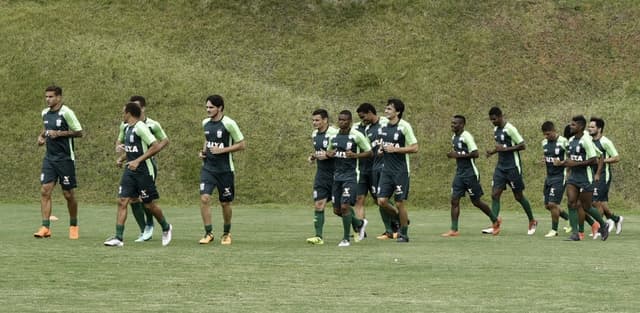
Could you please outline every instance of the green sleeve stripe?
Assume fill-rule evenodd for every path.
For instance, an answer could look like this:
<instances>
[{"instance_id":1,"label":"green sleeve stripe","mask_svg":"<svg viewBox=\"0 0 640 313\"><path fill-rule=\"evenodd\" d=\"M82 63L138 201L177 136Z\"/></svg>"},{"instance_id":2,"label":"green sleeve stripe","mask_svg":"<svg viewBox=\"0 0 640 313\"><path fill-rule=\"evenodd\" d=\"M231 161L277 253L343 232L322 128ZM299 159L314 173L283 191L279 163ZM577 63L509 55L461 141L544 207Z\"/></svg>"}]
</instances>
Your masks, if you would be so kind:
<instances>
[{"instance_id":1,"label":"green sleeve stripe","mask_svg":"<svg viewBox=\"0 0 640 313\"><path fill-rule=\"evenodd\" d=\"M412 145L417 143L417 139L410 124L406 121L405 120L401 120L401 124L403 128L403 133L405 137L405 142L406 146Z\"/></svg>"},{"instance_id":2,"label":"green sleeve stripe","mask_svg":"<svg viewBox=\"0 0 640 313\"><path fill-rule=\"evenodd\" d=\"M524 140L520 133L518 131L513 125L509 123L505 128L505 130L510 137L511 137L512 141L515 145L522 143Z\"/></svg>"},{"instance_id":3,"label":"green sleeve stripe","mask_svg":"<svg viewBox=\"0 0 640 313\"><path fill-rule=\"evenodd\" d=\"M82 129L81 125L77 118L72 110L67 107L63 105L61 111L62 109L62 114L66 121L72 131L81 131Z\"/></svg>"},{"instance_id":4,"label":"green sleeve stripe","mask_svg":"<svg viewBox=\"0 0 640 313\"><path fill-rule=\"evenodd\" d=\"M237 124L234 120L225 116L222 120L223 124L227 130L230 134L230 136L233 140L233 142L239 142L245 139Z\"/></svg>"},{"instance_id":5,"label":"green sleeve stripe","mask_svg":"<svg viewBox=\"0 0 640 313\"><path fill-rule=\"evenodd\" d=\"M462 137L467 146L469 152L477 151L478 149L475 141L473 137L468 131L464 131L462 134Z\"/></svg>"},{"instance_id":6,"label":"green sleeve stripe","mask_svg":"<svg viewBox=\"0 0 640 313\"><path fill-rule=\"evenodd\" d=\"M355 136L356 142L363 152L366 152L371 150L371 146L368 139L359 131L356 129L352 129L351 133Z\"/></svg>"}]
</instances>

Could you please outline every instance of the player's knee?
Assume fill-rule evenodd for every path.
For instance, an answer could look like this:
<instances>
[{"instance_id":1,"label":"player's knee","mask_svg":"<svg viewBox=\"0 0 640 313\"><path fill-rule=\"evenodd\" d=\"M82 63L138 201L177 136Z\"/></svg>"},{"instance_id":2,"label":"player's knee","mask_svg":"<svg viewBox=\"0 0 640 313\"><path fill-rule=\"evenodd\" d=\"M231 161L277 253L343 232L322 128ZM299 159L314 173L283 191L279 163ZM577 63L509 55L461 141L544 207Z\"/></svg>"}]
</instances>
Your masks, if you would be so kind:
<instances>
[{"instance_id":1,"label":"player's knee","mask_svg":"<svg viewBox=\"0 0 640 313\"><path fill-rule=\"evenodd\" d=\"M210 204L211 200L211 196L208 194L204 194L200 195L200 200L202 204Z\"/></svg>"}]
</instances>

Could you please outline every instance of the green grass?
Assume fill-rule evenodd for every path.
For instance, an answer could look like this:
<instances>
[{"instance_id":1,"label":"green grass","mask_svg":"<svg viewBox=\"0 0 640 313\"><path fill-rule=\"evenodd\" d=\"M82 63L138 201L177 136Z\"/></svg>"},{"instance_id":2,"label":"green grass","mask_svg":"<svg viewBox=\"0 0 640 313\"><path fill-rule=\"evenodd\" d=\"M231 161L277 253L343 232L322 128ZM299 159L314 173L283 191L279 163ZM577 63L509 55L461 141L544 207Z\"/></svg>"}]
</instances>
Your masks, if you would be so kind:
<instances>
[{"instance_id":1,"label":"green grass","mask_svg":"<svg viewBox=\"0 0 640 313\"><path fill-rule=\"evenodd\" d=\"M34 144L40 127L44 88L53 82L63 86L65 100L74 109L87 134L77 141L79 197L82 202L103 203L114 199L119 171L114 165L113 147L122 105L131 94L143 94L149 101L148 115L162 123L172 142L160 156L160 182L165 203L187 204L196 199L200 162L195 155L204 141L198 124L205 116L203 105L207 95L220 92L227 101L226 113L237 121L247 140L247 150L237 154L237 200L244 204L288 202L308 204L313 170L304 162L310 150L310 111L325 106L333 117L342 109L354 110L360 102L372 102L381 111L384 100L397 96L407 103L406 119L413 125L421 151L412 157L412 202L421 208L446 208L454 163L444 156L450 148L450 117L455 114L467 115L467 126L483 152L492 146L492 127L487 117L489 107L498 102L529 145L522 154L529 201L541 206L540 192L545 170L534 163L540 158L541 123L549 118L561 126L574 114L601 115L607 122L606 132L617 145L623 159L616 167L611 201L619 208L639 209L640 198L635 186L640 177L635 158L636 136L628 129L637 124L640 114L636 107L640 99L639 34L640 2L632 0L608 1L448 1L364 0L146 1L132 0L70 1L0 1L0 80L4 94L0 98L1 132L6 153L0 175L12 180L0 189L0 198L20 203L38 198L38 180L43 150ZM477 160L487 191L495 159Z\"/></svg>"},{"instance_id":2,"label":"green grass","mask_svg":"<svg viewBox=\"0 0 640 313\"><path fill-rule=\"evenodd\" d=\"M369 208L369 239L348 248L337 248L341 235L341 224L337 217L327 216L324 246L308 246L303 240L312 233L312 216L310 207L271 205L236 206L233 214L233 246L198 245L197 241L202 234L199 213L195 206L163 207L170 222L175 226L174 239L168 247L161 247L158 231L152 241L140 244L132 242L138 232L131 216L128 221L124 248L102 247L102 241L114 232L115 206L81 205L81 238L77 241L67 240L66 216L59 202L54 202L54 213L62 219L52 224L53 238L35 240L30 234L37 229L39 212L36 205L0 205L1 229L0 312L360 312L585 312L636 312L640 302L636 295L640 271L636 265L640 251L635 238L640 230L639 215L623 211L626 219L623 233L606 241L565 242L563 236L549 240L543 237L549 226L548 216L542 212L536 212L541 223L538 233L531 237L526 235L526 218L522 212L504 208L504 232L498 237L481 235L480 231L489 221L464 200L460 237L447 239L438 236L448 228L448 214L443 211L411 211L411 244L378 241L373 238L382 228L377 212ZM216 234L220 232L220 211L215 209Z\"/></svg>"}]
</instances>

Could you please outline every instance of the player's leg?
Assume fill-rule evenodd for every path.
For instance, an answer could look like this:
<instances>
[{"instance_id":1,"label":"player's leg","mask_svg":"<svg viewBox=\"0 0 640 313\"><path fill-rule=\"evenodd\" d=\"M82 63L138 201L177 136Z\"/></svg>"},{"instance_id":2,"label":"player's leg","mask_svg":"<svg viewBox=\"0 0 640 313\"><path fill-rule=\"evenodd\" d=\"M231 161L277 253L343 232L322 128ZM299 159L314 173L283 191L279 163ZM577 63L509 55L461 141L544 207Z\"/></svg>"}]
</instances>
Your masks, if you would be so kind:
<instances>
[{"instance_id":1,"label":"player's leg","mask_svg":"<svg viewBox=\"0 0 640 313\"><path fill-rule=\"evenodd\" d=\"M502 193L506 189L506 185L508 181L506 174L501 170L495 169L492 180L492 191L491 196L492 202L491 207L492 211L495 216L499 216L501 207L500 200Z\"/></svg>"},{"instance_id":2,"label":"player's leg","mask_svg":"<svg viewBox=\"0 0 640 313\"><path fill-rule=\"evenodd\" d=\"M41 225L38 230L38 231L33 234L35 238L47 238L51 236L50 226L50 219L52 211L52 193L58 177L55 170L50 162L45 158L42 164L42 168L40 177L41 187L40 191L41 213Z\"/></svg>"},{"instance_id":3,"label":"player's leg","mask_svg":"<svg viewBox=\"0 0 640 313\"><path fill-rule=\"evenodd\" d=\"M199 241L200 244L208 244L214 240L213 231L212 219L211 212L211 196L215 187L217 183L215 176L210 172L203 168L200 174L200 211L204 229L204 235Z\"/></svg>"},{"instance_id":4,"label":"player's leg","mask_svg":"<svg viewBox=\"0 0 640 313\"><path fill-rule=\"evenodd\" d=\"M568 209L569 221L571 229L571 235L568 240L576 241L580 240L578 233L578 223L579 219L578 215L579 205L578 201L579 191L578 187L576 185L569 183L571 184L567 184L566 189L568 204Z\"/></svg>"},{"instance_id":5,"label":"player's leg","mask_svg":"<svg viewBox=\"0 0 640 313\"><path fill-rule=\"evenodd\" d=\"M69 224L70 222L69 235L70 239L79 239L78 218L78 203L74 191L77 186L75 166L75 162L70 160L71 161L66 161L56 162L54 167L56 168L59 177L61 178L59 182L63 192L63 195L66 201L69 214Z\"/></svg>"},{"instance_id":6,"label":"player's leg","mask_svg":"<svg viewBox=\"0 0 640 313\"><path fill-rule=\"evenodd\" d=\"M235 192L234 173L232 172L217 174L219 199L222 211L223 223L223 234L221 240L221 244L226 245L230 245L232 241L230 232L231 228L232 216L232 203L235 196Z\"/></svg>"}]
</instances>

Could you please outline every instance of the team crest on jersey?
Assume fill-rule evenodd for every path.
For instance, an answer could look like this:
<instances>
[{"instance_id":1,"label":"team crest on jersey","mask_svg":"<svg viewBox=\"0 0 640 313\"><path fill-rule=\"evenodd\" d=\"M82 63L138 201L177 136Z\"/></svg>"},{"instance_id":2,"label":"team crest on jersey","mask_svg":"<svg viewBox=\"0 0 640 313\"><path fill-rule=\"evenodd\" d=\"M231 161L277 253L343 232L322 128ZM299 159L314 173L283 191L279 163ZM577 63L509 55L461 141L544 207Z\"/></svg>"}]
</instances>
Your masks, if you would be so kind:
<instances>
[{"instance_id":1,"label":"team crest on jersey","mask_svg":"<svg viewBox=\"0 0 640 313\"><path fill-rule=\"evenodd\" d=\"M393 135L394 141L397 141L399 138L399 133L398 132L394 133L394 137Z\"/></svg>"},{"instance_id":2,"label":"team crest on jersey","mask_svg":"<svg viewBox=\"0 0 640 313\"><path fill-rule=\"evenodd\" d=\"M555 155L559 155L560 153L560 147L556 147L555 150Z\"/></svg>"},{"instance_id":3,"label":"team crest on jersey","mask_svg":"<svg viewBox=\"0 0 640 313\"><path fill-rule=\"evenodd\" d=\"M218 138L222 138L222 130L218 130L216 133L216 137Z\"/></svg>"},{"instance_id":4,"label":"team crest on jersey","mask_svg":"<svg viewBox=\"0 0 640 313\"><path fill-rule=\"evenodd\" d=\"M582 146L578 145L576 147L576 153L580 153L581 147Z\"/></svg>"},{"instance_id":5,"label":"team crest on jersey","mask_svg":"<svg viewBox=\"0 0 640 313\"><path fill-rule=\"evenodd\" d=\"M135 141L135 137L133 133L132 133L129 138L129 142L132 143L136 142Z\"/></svg>"},{"instance_id":6,"label":"team crest on jersey","mask_svg":"<svg viewBox=\"0 0 640 313\"><path fill-rule=\"evenodd\" d=\"M346 146L346 150L351 150L353 145L353 143L351 142L347 142Z\"/></svg>"},{"instance_id":7,"label":"team crest on jersey","mask_svg":"<svg viewBox=\"0 0 640 313\"><path fill-rule=\"evenodd\" d=\"M59 127L62 125L62 120L61 119L57 119L56 122L56 126Z\"/></svg>"},{"instance_id":8,"label":"team crest on jersey","mask_svg":"<svg viewBox=\"0 0 640 313\"><path fill-rule=\"evenodd\" d=\"M328 140L326 139L325 138L322 142L322 147L325 148L328 146Z\"/></svg>"}]
</instances>

